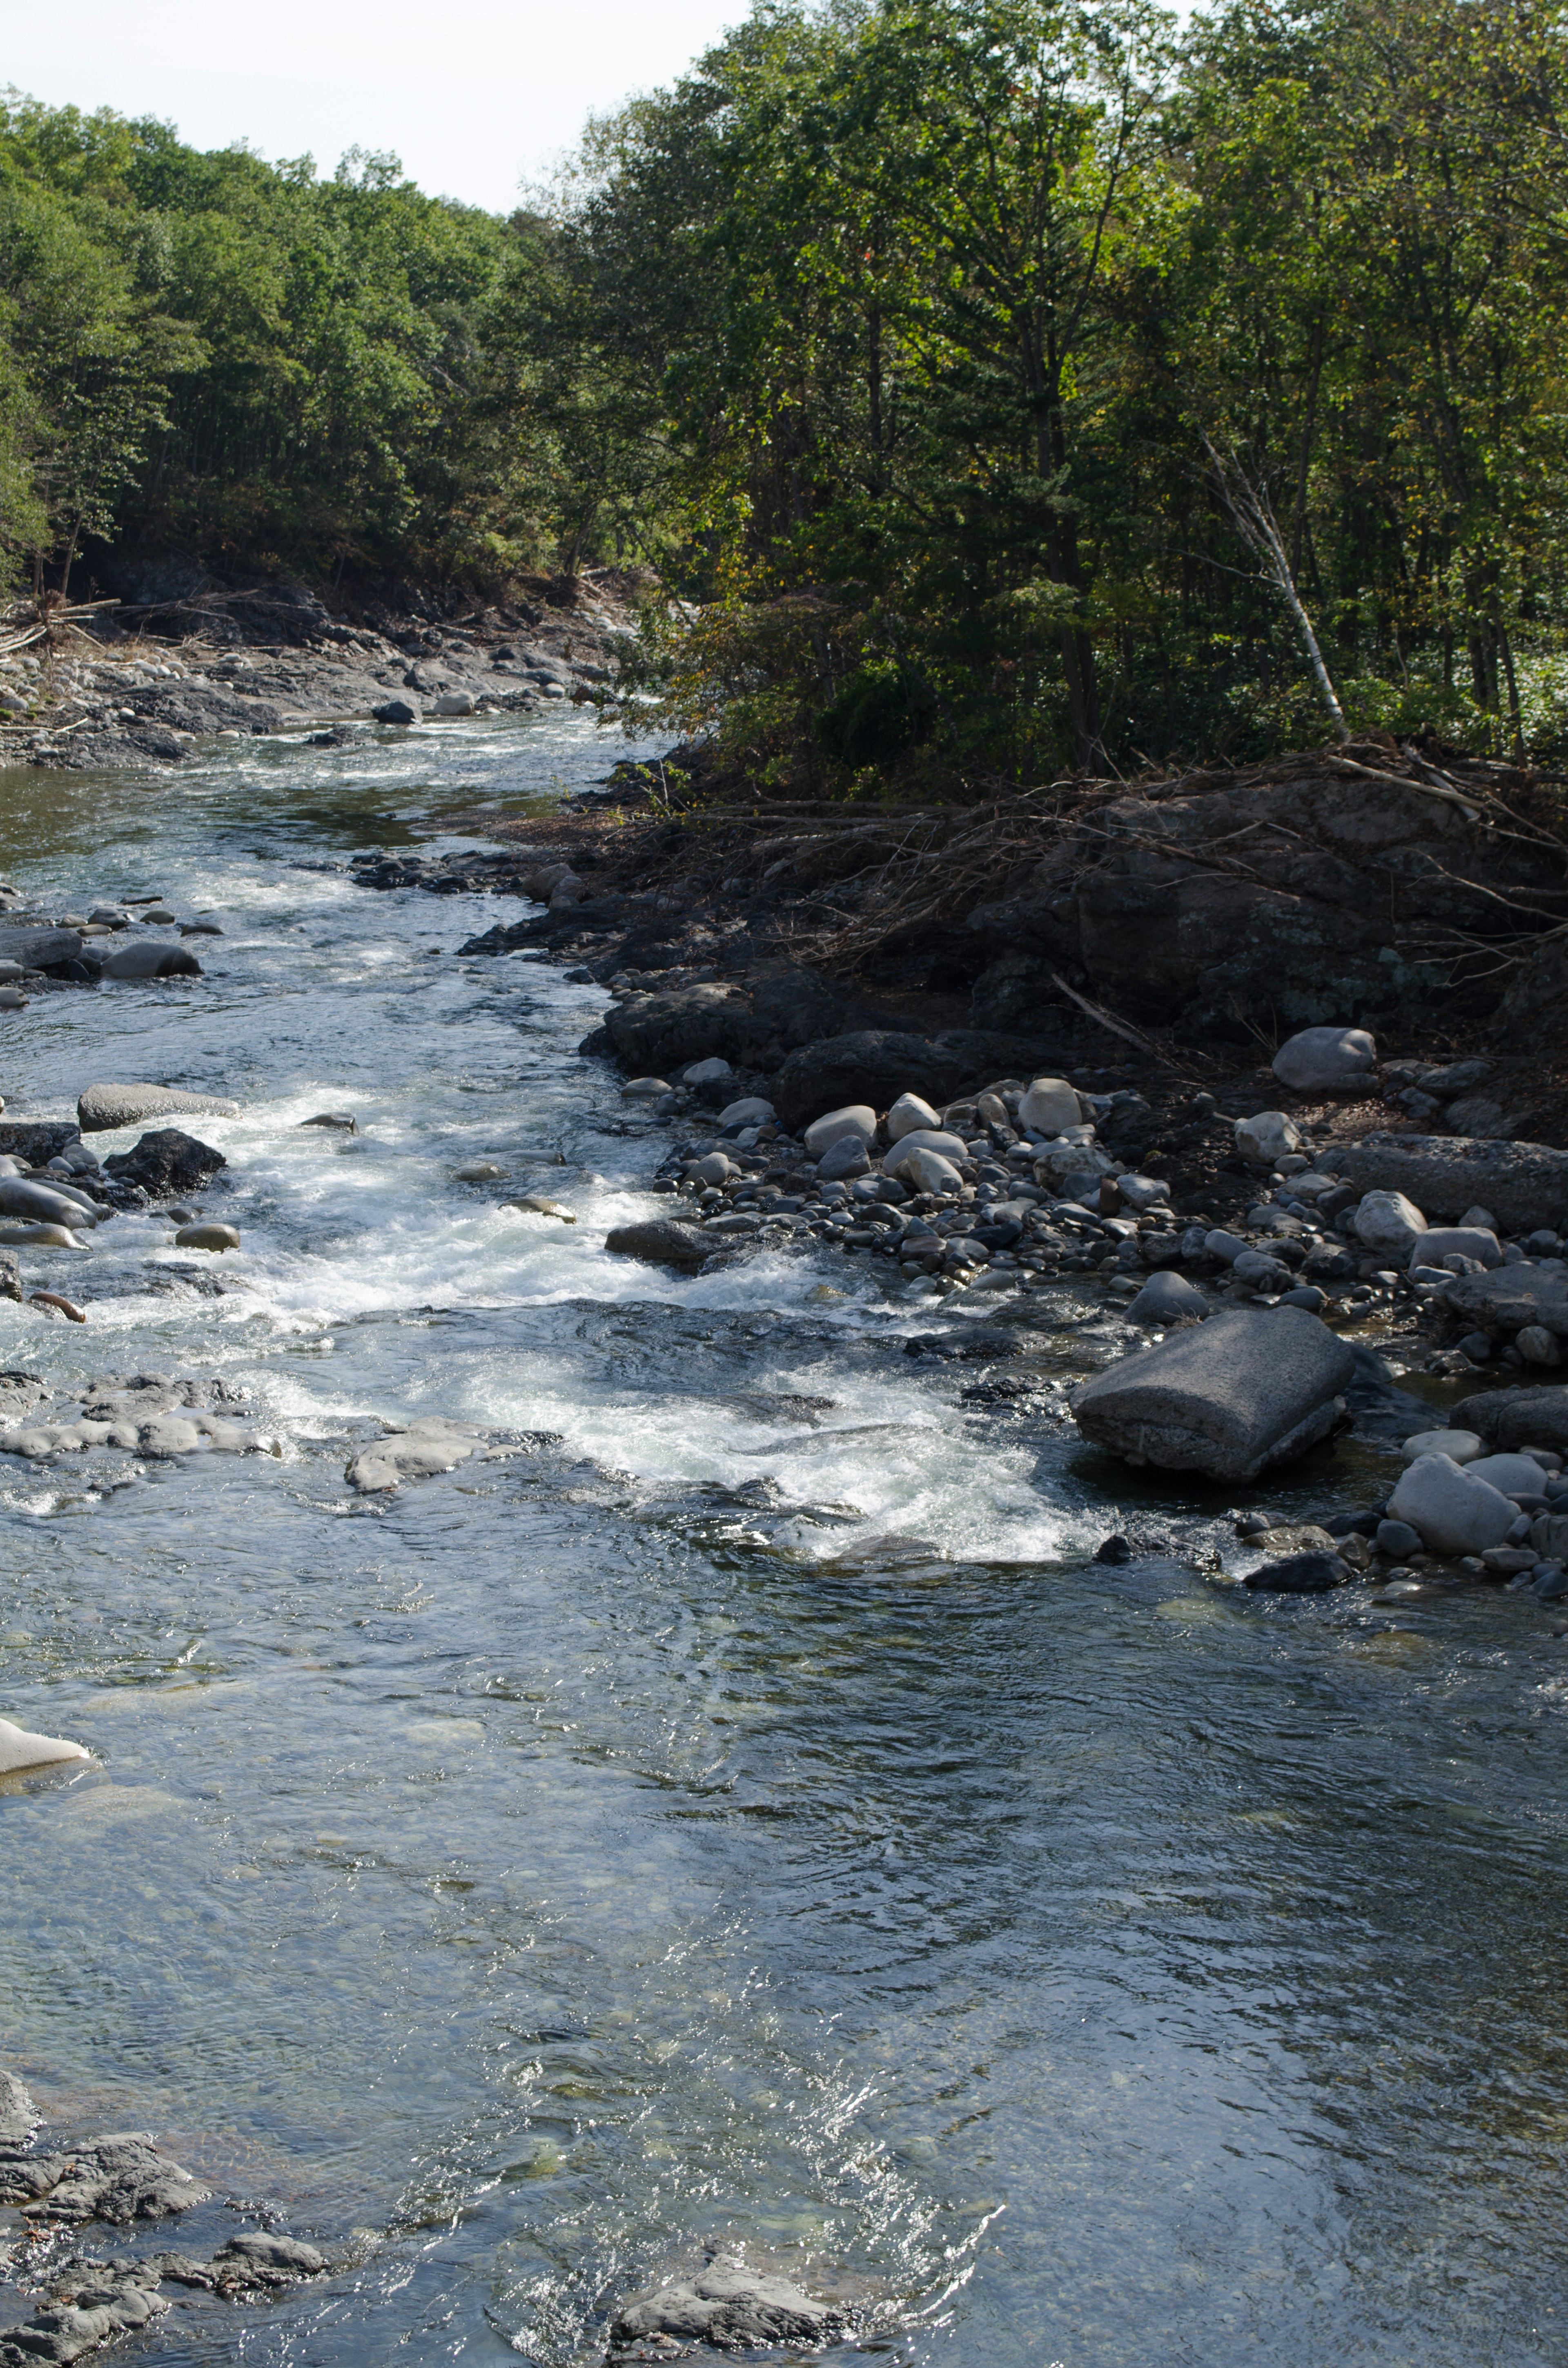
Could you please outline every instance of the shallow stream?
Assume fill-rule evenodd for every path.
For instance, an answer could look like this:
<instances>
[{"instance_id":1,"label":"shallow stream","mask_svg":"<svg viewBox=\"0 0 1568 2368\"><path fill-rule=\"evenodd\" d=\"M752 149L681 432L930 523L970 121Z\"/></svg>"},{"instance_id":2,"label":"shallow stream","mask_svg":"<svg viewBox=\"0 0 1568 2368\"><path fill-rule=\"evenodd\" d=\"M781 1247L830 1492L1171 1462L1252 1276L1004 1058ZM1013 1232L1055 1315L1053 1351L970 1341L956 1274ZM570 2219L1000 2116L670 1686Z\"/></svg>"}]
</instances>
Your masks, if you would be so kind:
<instances>
[{"instance_id":1,"label":"shallow stream","mask_svg":"<svg viewBox=\"0 0 1568 2368\"><path fill-rule=\"evenodd\" d=\"M88 1258L21 1253L28 1277L93 1301L84 1329L0 1302L0 1363L65 1382L111 1371L219 1374L244 1391L277 1455L0 1467L0 1713L92 1747L85 1774L0 1783L0 2050L62 2132L150 2127L193 2169L352 2265L257 2308L194 2298L112 2357L151 2363L597 2361L617 2301L722 2243L852 2302L866 2346L913 2368L1214 2368L1235 2362L1506 2368L1568 2358L1562 2229L1568 2112L1564 1804L1568 1645L1533 1601L1488 1591L1401 1608L1233 1596L1178 1558L1094 1565L1096 1542L1176 1500L1087 1454L1070 1427L966 1402L966 1369L901 1353L931 1313L842 1256L759 1258L693 1281L607 1258L605 1227L639 1213L668 1139L575 1052L605 997L527 958L459 961L452 949L510 908L482 898L366 894L322 864L486 800L517 810L605 771L608 752L576 716L455 724L338 752L290 741L226 744L179 778L0 776L0 861L45 910L152 892L222 922L200 984L52 994L2 1023L10 1113L65 1116L95 1078L150 1078L237 1098L241 1118L192 1123L232 1164L202 1206L243 1228L240 1255L201 1261L158 1220L116 1220ZM482 1424L514 1452L376 1499L352 1497L342 1475L353 1442L421 1412ZM1346 1448L1263 1500L1290 1513L1364 1500L1378 1462ZM519 1212L450 1171L480 1156L577 1209L576 1226ZM1071 1379L1086 1351L1043 1312L1044 1359ZM189 2249L234 2225L216 2203L178 2232ZM356 1138L300 1126L324 1109L355 1113ZM1185 1496L1226 1546L1225 1500Z\"/></svg>"}]
</instances>

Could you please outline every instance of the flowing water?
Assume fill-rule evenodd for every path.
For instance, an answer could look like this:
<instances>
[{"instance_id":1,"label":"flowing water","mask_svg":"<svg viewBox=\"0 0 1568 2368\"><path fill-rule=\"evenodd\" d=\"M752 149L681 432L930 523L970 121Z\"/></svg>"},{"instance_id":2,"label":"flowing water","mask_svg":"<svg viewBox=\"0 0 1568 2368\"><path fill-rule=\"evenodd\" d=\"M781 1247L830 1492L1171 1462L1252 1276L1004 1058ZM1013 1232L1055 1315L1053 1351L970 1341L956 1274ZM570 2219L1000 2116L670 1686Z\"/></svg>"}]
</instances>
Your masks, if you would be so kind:
<instances>
[{"instance_id":1,"label":"flowing water","mask_svg":"<svg viewBox=\"0 0 1568 2368\"><path fill-rule=\"evenodd\" d=\"M1095 1565L1092 1545L1133 1508L1131 1483L1052 1425L966 1403L963 1371L899 1352L930 1315L839 1256L759 1258L689 1281L607 1258L605 1226L657 1207L642 1188L671 1140L574 1051L605 998L538 962L454 958L494 902L359 892L323 863L488 799L517 810L604 771L606 751L577 717L456 725L332 754L289 740L228 745L178 780L6 776L0 860L47 910L153 891L222 920L200 985L53 994L3 1022L12 1114L62 1115L95 1077L151 1077L238 1098L242 1117L195 1123L232 1163L204 1207L243 1226L242 1254L202 1265L156 1219L116 1221L87 1259L22 1252L29 1276L93 1301L83 1330L0 1304L2 1361L67 1382L102 1372L216 1372L244 1390L277 1455L0 1467L0 1711L91 1745L90 1770L0 1786L0 2050L63 2131L149 2126L222 2191L339 2249L347 2270L255 2309L194 2299L123 2355L162 2363L597 2360L617 2300L717 2244L850 2300L862 2350L966 2368L1560 2362L1568 2079L1563 1930L1568 1644L1516 1596L1460 1596L1426 1608L1235 1598L1176 1559ZM514 1451L380 1499L352 1497L342 1475L353 1441L420 1412L478 1422ZM514 1211L450 1171L476 1156L576 1207L575 1227ZM1343 1502L1388 1468L1344 1451L1273 1504ZM217 2203L181 2225L188 2250L234 2226ZM299 1126L335 1107L358 1115L357 1138Z\"/></svg>"}]
</instances>

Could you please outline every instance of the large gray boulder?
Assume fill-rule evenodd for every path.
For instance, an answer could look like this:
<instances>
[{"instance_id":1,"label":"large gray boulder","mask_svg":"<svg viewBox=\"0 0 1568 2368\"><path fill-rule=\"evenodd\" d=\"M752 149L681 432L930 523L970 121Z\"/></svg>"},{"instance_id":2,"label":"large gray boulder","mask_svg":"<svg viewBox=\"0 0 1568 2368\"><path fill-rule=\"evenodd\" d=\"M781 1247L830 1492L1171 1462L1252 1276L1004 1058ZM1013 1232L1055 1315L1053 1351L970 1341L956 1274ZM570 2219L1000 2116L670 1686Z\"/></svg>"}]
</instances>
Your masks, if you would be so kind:
<instances>
[{"instance_id":1,"label":"large gray boulder","mask_svg":"<svg viewBox=\"0 0 1568 2368\"><path fill-rule=\"evenodd\" d=\"M1416 1529L1428 1551L1449 1555L1479 1554L1504 1543L1519 1512L1516 1503L1484 1478L1456 1464L1441 1452L1416 1457L1407 1467L1389 1500L1390 1516Z\"/></svg>"},{"instance_id":2,"label":"large gray boulder","mask_svg":"<svg viewBox=\"0 0 1568 2368\"><path fill-rule=\"evenodd\" d=\"M1245 1481L1300 1454L1330 1432L1343 1409L1339 1395L1354 1373L1354 1351L1313 1315L1303 1309L1279 1307L1270 1310L1233 1310L1115 1364L1076 1391L1070 1405L1084 1436L1135 1464L1199 1473L1225 1483Z\"/></svg>"},{"instance_id":3,"label":"large gray boulder","mask_svg":"<svg viewBox=\"0 0 1568 2368\"><path fill-rule=\"evenodd\" d=\"M75 929L18 926L0 928L0 960L19 962L24 969L41 970L76 959L83 951L84 939Z\"/></svg>"},{"instance_id":4,"label":"large gray boulder","mask_svg":"<svg viewBox=\"0 0 1568 2368\"><path fill-rule=\"evenodd\" d=\"M81 1133L110 1131L158 1117L184 1114L233 1117L239 1115L239 1105L231 1099L177 1090L145 1082L124 1083L97 1083L87 1087L79 1098L77 1110Z\"/></svg>"},{"instance_id":5,"label":"large gray boulder","mask_svg":"<svg viewBox=\"0 0 1568 2368\"><path fill-rule=\"evenodd\" d=\"M1449 1413L1452 1429L1474 1433L1493 1450L1511 1451L1527 1446L1540 1446L1568 1454L1568 1384L1486 1390L1460 1402Z\"/></svg>"},{"instance_id":6,"label":"large gray boulder","mask_svg":"<svg viewBox=\"0 0 1568 2368\"><path fill-rule=\"evenodd\" d=\"M1558 1231L1568 1210L1568 1152L1534 1144L1464 1136L1404 1136L1376 1133L1333 1153L1334 1170L1364 1191L1377 1189L1403 1192L1431 1219L1456 1221L1478 1204L1494 1213L1506 1231L1525 1232L1547 1226Z\"/></svg>"},{"instance_id":7,"label":"large gray boulder","mask_svg":"<svg viewBox=\"0 0 1568 2368\"><path fill-rule=\"evenodd\" d=\"M1441 1294L1449 1307L1473 1328L1479 1327L1494 1336L1511 1338L1528 1326L1541 1326L1559 1339L1568 1339L1568 1271L1523 1262L1455 1279Z\"/></svg>"}]
</instances>

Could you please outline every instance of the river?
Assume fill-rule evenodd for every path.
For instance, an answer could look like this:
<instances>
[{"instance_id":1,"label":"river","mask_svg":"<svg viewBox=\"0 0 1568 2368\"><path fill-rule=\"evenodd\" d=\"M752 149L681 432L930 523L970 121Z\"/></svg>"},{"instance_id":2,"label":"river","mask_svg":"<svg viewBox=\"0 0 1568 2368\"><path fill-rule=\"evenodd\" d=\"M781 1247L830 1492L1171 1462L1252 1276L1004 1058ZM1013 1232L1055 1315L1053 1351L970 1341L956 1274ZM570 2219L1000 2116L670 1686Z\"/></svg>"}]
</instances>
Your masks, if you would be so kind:
<instances>
[{"instance_id":1,"label":"river","mask_svg":"<svg viewBox=\"0 0 1568 2368\"><path fill-rule=\"evenodd\" d=\"M117 1220L86 1259L21 1252L25 1271L93 1302L84 1329L0 1304L3 1361L61 1380L150 1370L219 1374L244 1391L278 1453L153 1464L0 1465L0 1713L91 1746L87 1772L1 1783L0 2051L61 2129L155 2128L188 2166L349 2265L257 2308L196 2301L112 2356L149 2363L589 2362L619 2299L722 2243L853 2303L861 2349L919 2368L1215 2368L1233 2362L1510 2368L1568 2358L1561 2228L1568 2115L1563 1842L1568 1647L1538 1608L1491 1591L1403 1606L1234 1597L1177 1561L1091 1562L1135 1486L1054 1428L965 1403L963 1370L900 1353L923 1314L841 1256L759 1258L692 1281L607 1258L605 1227L657 1208L643 1188L670 1140L574 1052L606 998L541 962L456 959L494 901L358 891L329 864L486 801L517 813L603 773L608 751L576 714L460 723L330 752L292 739L221 744L178 778L5 775L0 860L43 910L153 892L222 921L200 985L52 994L3 1021L10 1113L64 1116L94 1078L151 1078L238 1099L240 1118L191 1122L232 1164L203 1206L242 1226L244 1250L197 1273L160 1224ZM513 1452L376 1499L344 1486L352 1442L420 1412L480 1423ZM575 1227L508 1210L451 1170L483 1156L579 1211ZM300 1126L324 1109L355 1113L355 1138Z\"/></svg>"}]
</instances>

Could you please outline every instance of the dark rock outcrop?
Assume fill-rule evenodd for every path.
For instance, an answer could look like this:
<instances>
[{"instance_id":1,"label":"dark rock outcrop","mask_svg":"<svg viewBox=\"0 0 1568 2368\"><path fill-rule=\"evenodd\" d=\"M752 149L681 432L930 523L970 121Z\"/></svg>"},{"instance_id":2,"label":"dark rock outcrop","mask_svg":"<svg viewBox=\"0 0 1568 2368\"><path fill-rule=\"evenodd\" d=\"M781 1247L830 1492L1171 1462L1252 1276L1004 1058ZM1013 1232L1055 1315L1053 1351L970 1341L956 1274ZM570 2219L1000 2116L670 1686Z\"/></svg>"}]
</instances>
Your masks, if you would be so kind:
<instances>
[{"instance_id":1,"label":"dark rock outcrop","mask_svg":"<svg viewBox=\"0 0 1568 2368\"><path fill-rule=\"evenodd\" d=\"M176 1129L169 1128L146 1133L130 1153L112 1156L103 1163L104 1173L121 1184L134 1184L154 1201L177 1197L198 1190L227 1163L223 1154Z\"/></svg>"}]
</instances>

